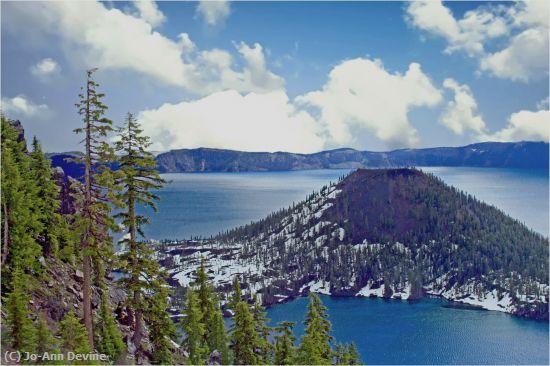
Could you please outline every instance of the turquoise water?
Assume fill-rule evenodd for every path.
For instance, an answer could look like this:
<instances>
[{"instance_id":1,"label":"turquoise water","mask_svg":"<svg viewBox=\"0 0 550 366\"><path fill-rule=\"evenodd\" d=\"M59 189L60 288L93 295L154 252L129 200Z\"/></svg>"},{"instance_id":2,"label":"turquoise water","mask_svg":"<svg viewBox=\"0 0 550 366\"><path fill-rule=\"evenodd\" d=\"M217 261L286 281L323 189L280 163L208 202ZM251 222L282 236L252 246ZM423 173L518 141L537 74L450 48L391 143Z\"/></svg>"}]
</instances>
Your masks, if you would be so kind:
<instances>
[{"instance_id":1,"label":"turquoise water","mask_svg":"<svg viewBox=\"0 0 550 366\"><path fill-rule=\"evenodd\" d=\"M526 320L497 312L461 309L449 307L450 303L440 299L432 298L410 303L405 301L358 298L339 298L323 297L334 327L333 334L339 341L356 343L365 363L376 364L549 364L548 345L549 338L548 323ZM349 170L320 170L314 171L243 173L167 174L163 176L172 182L160 192L159 212L151 215L152 223L144 230L149 238L188 238L194 236L208 236L263 217L273 211L301 200L313 190L317 190L330 181L335 181ZM464 190L482 200L496 206L533 229L548 235L548 172L501 169L457 168L424 168L450 184ZM297 334L301 336L301 324L308 299L300 298L289 303L273 307L267 312L273 324L283 320L295 321Z\"/></svg>"}]
</instances>

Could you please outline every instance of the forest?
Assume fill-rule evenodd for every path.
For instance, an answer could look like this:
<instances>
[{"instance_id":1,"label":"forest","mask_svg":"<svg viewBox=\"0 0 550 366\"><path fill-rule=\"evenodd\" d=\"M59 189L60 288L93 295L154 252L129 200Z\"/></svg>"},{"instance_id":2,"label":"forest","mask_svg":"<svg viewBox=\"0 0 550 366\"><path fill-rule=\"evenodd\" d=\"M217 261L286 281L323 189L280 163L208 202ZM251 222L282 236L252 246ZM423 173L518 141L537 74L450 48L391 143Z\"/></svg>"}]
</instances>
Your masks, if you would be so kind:
<instances>
[{"instance_id":1,"label":"forest","mask_svg":"<svg viewBox=\"0 0 550 366\"><path fill-rule=\"evenodd\" d=\"M331 335L331 326L326 309L317 295L312 294L304 323L306 330L297 347L291 321L270 329L261 301L241 295L239 280L235 277L229 308L232 314L231 327L227 330L222 315L219 298L206 273L204 261L196 272L193 284L188 288L179 312L184 315L179 318L171 316L172 292L166 281L166 273L157 261L157 255L144 239L142 230L150 218L137 214L136 207L143 206L156 207L157 197L154 192L167 184L156 170L154 156L148 150L151 143L133 114L129 113L118 128L107 116L108 108L103 102L104 96L94 78L95 69L88 71L76 105L82 124L74 132L81 136L82 154L73 160L84 168L82 176L75 179L52 167L36 137L29 152L21 124L1 116L1 141L2 283L2 350L35 355L29 359L16 359L13 363L57 364L361 364L355 345L338 343ZM112 272L115 268L125 274L115 281ZM114 244L113 233L123 233L122 239ZM70 353L83 356L69 358Z\"/></svg>"}]
</instances>

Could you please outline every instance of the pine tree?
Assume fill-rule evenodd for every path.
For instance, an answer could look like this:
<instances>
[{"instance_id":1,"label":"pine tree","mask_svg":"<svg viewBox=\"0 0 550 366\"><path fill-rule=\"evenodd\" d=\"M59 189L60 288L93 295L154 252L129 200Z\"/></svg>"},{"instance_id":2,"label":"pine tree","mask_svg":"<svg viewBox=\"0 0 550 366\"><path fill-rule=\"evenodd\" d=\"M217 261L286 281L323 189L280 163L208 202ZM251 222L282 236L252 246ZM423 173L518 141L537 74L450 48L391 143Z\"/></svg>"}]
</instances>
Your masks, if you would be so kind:
<instances>
[{"instance_id":1,"label":"pine tree","mask_svg":"<svg viewBox=\"0 0 550 366\"><path fill-rule=\"evenodd\" d=\"M15 269L14 276L13 289L6 298L5 302L7 317L6 321L11 347L15 350L22 352L30 352L34 350L35 346L36 334L33 322L30 318L28 309L29 297L26 293L26 288L25 284L28 280L28 276L24 275L19 269Z\"/></svg>"},{"instance_id":2,"label":"pine tree","mask_svg":"<svg viewBox=\"0 0 550 366\"><path fill-rule=\"evenodd\" d=\"M128 235L122 242L128 250L121 257L125 264L122 268L130 274L129 278L123 280L124 285L129 291L129 302L135 313L135 325L132 340L138 350L140 348L143 335L143 308L147 307L145 292L150 291L150 278L160 277L160 269L156 264L146 243L138 241L138 235L143 236L142 226L149 222L148 218L135 212L138 205L151 207L156 212L156 206L154 201L160 199L151 191L161 188L165 182L155 169L156 163L152 154L146 150L150 145L150 138L143 135L139 124L131 113L128 112L125 125L117 130L119 139L115 144L115 151L119 153L119 170L120 176L118 182L123 190L119 194L119 198L125 205L125 210L116 216L122 220L122 224L127 228Z\"/></svg>"},{"instance_id":3,"label":"pine tree","mask_svg":"<svg viewBox=\"0 0 550 366\"><path fill-rule=\"evenodd\" d=\"M270 364L270 354L272 348L268 340L270 334L272 329L267 326L268 322L266 315L265 309L255 295L253 299L254 303L252 309L252 313L255 325L255 329L257 336L256 352L258 359L258 364Z\"/></svg>"},{"instance_id":4,"label":"pine tree","mask_svg":"<svg viewBox=\"0 0 550 366\"><path fill-rule=\"evenodd\" d=\"M294 359L295 357L296 350L294 346L294 342L296 339L292 332L292 329L295 323L293 322L284 321L280 323L276 330L279 335L275 336L275 347L274 364L279 365L291 365L295 363Z\"/></svg>"},{"instance_id":5,"label":"pine tree","mask_svg":"<svg viewBox=\"0 0 550 366\"><path fill-rule=\"evenodd\" d=\"M238 303L242 301L242 294L239 281L237 276L235 276L233 280L233 293L229 303L229 308L233 310L234 313L236 311L236 307Z\"/></svg>"},{"instance_id":6,"label":"pine tree","mask_svg":"<svg viewBox=\"0 0 550 366\"><path fill-rule=\"evenodd\" d=\"M109 236L109 230L117 230L113 217L109 214L111 210L111 205L117 202L113 193L114 185L113 174L107 165L115 160L114 152L105 139L113 130L112 121L103 116L108 108L102 101L104 94L97 91L99 84L94 81L92 77L96 69L87 70L87 77L86 86L83 93L79 94L80 100L76 105L79 113L82 117L84 126L73 131L78 134L83 133L85 149L83 156L74 160L84 165L84 174L83 197L75 197L80 204L82 212L76 216L76 227L80 235L81 248L83 265L83 317L90 347L94 348L94 337L91 298L92 275L94 263L96 268L104 268L105 260L112 256L111 251L112 240Z\"/></svg>"},{"instance_id":7,"label":"pine tree","mask_svg":"<svg viewBox=\"0 0 550 366\"><path fill-rule=\"evenodd\" d=\"M27 154L24 140L20 141L18 132L7 119L1 116L1 175L2 187L1 191L2 241L2 254L1 258L2 270L2 288L3 292L13 288L12 282L15 271L19 270L23 273L38 273L42 270L38 260L42 250L36 239L38 235L43 229L43 224L39 219L35 207L35 202L38 198L38 188L31 175L30 160Z\"/></svg>"},{"instance_id":8,"label":"pine tree","mask_svg":"<svg viewBox=\"0 0 550 366\"><path fill-rule=\"evenodd\" d=\"M251 365L258 364L258 359L255 352L256 346L258 343L258 338L253 317L248 306L243 300L237 303L235 310L235 314L233 318L234 322L231 332L230 340L234 358L234 363L241 365Z\"/></svg>"},{"instance_id":9,"label":"pine tree","mask_svg":"<svg viewBox=\"0 0 550 366\"><path fill-rule=\"evenodd\" d=\"M65 353L69 352L73 352L76 354L86 354L91 352L91 348L88 341L86 327L80 323L72 310L65 314L63 319L60 323L60 332L62 339L62 349ZM89 363L89 361L86 361L82 364Z\"/></svg>"},{"instance_id":10,"label":"pine tree","mask_svg":"<svg viewBox=\"0 0 550 366\"><path fill-rule=\"evenodd\" d=\"M210 345L211 351L217 350L221 353L222 359L222 364L227 365L231 363L231 359L230 350L229 350L227 333L222 313L219 304L216 297L215 301L216 305L211 318L212 327L207 331L209 332L208 343Z\"/></svg>"},{"instance_id":11,"label":"pine tree","mask_svg":"<svg viewBox=\"0 0 550 366\"><path fill-rule=\"evenodd\" d=\"M187 296L186 307L184 311L184 316L182 319L183 328L186 334L186 337L183 343L184 347L189 351L189 360L191 364L198 365L203 363L206 354L208 350L206 345L204 344L203 339L205 332L204 324L202 322L202 315L199 301L197 293L191 288L188 289Z\"/></svg>"},{"instance_id":12,"label":"pine tree","mask_svg":"<svg viewBox=\"0 0 550 366\"><path fill-rule=\"evenodd\" d=\"M327 364L331 363L331 357L332 351L330 343L333 339L330 335L331 325L326 312L326 308L322 303L318 295L314 293L310 293L310 302L307 309L306 320L304 321L305 329L305 333L302 337L298 351L298 356L300 364Z\"/></svg>"},{"instance_id":13,"label":"pine tree","mask_svg":"<svg viewBox=\"0 0 550 366\"><path fill-rule=\"evenodd\" d=\"M171 342L171 338L175 336L176 332L175 326L166 310L168 307L168 302L169 290L165 284L165 280L161 278L152 280L152 288L155 289L146 303L147 306L144 312L144 317L149 325L149 339L152 345L152 364L172 364L172 354L170 350Z\"/></svg>"},{"instance_id":14,"label":"pine tree","mask_svg":"<svg viewBox=\"0 0 550 366\"><path fill-rule=\"evenodd\" d=\"M98 349L100 352L109 356L112 362L116 361L124 349L126 348L119 330L110 309L106 286L103 286L101 295L100 312L99 330Z\"/></svg>"},{"instance_id":15,"label":"pine tree","mask_svg":"<svg viewBox=\"0 0 550 366\"><path fill-rule=\"evenodd\" d=\"M32 144L32 151L30 155L30 173L37 186L37 196L34 207L41 223L42 232L38 232L38 241L42 246L45 255L57 255L58 249L60 245L70 245L70 232L67 221L56 211L60 208L59 195L59 188L54 179L50 160L46 158L42 151L41 145L34 136Z\"/></svg>"},{"instance_id":16,"label":"pine tree","mask_svg":"<svg viewBox=\"0 0 550 366\"><path fill-rule=\"evenodd\" d=\"M57 346L57 342L53 335L48 327L46 322L42 316L39 316L37 325L36 330L36 353L41 355L47 352L52 352Z\"/></svg>"}]
</instances>

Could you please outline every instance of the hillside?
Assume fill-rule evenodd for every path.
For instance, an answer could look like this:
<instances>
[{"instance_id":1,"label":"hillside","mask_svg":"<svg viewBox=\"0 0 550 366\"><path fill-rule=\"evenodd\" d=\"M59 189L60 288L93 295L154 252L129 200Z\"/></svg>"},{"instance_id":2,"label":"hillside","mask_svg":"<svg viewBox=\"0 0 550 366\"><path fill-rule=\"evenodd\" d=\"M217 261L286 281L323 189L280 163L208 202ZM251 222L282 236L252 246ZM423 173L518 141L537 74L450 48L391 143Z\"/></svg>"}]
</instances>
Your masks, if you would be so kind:
<instances>
[{"instance_id":1,"label":"hillside","mask_svg":"<svg viewBox=\"0 0 550 366\"><path fill-rule=\"evenodd\" d=\"M265 304L282 302L311 291L338 296L377 296L390 298L413 299L431 294L470 304L532 318L548 319L548 240L497 209L449 186L433 176L414 169L365 170L360 169L334 185L324 188L293 207L274 213L264 219L222 234L212 240L199 242L163 243L159 256L162 264L170 270L173 283L187 286L202 256L208 259L211 276L220 291L228 291L233 276L239 276L247 293L259 292Z\"/></svg>"},{"instance_id":2,"label":"hillside","mask_svg":"<svg viewBox=\"0 0 550 366\"><path fill-rule=\"evenodd\" d=\"M285 152L268 153L264 152L247 152L206 148L173 150L168 152L159 154L156 158L160 171L165 173L182 172L218 171L259 171L292 170L348 168L371 168L421 166L456 166L543 169L548 169L548 143L538 142L503 143L491 142L485 142L461 147L448 147L398 150L387 152L378 152L360 151L352 149L340 149L310 154L297 154Z\"/></svg>"}]
</instances>

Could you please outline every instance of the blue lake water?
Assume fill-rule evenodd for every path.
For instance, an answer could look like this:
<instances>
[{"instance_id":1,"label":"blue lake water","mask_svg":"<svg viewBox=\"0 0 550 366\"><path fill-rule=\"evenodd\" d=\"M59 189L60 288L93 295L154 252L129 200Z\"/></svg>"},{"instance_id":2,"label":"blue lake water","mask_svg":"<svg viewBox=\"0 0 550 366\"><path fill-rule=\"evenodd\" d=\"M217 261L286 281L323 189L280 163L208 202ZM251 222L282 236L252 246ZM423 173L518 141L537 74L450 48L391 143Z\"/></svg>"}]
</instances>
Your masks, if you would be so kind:
<instances>
[{"instance_id":1,"label":"blue lake water","mask_svg":"<svg viewBox=\"0 0 550 366\"><path fill-rule=\"evenodd\" d=\"M449 302L434 298L413 302L360 298L339 298L323 297L333 324L333 335L341 342L355 341L365 363L376 364L549 364L549 336L548 323L526 320L497 312L448 308ZM160 192L159 212L151 214L152 224L145 229L147 237L156 239L171 238L188 238L194 236L208 236L261 218L273 211L304 199L312 190L318 190L330 181L335 181L350 170L319 170L315 171L232 173L167 174L162 177L172 182ZM548 235L548 172L504 169L460 168L423 168L449 183L502 210L538 232ZM276 306L267 311L273 325L282 320L296 321L296 334L300 336L303 329L301 325L308 300L301 298L289 303Z\"/></svg>"}]
</instances>

